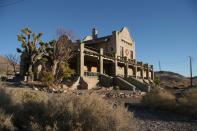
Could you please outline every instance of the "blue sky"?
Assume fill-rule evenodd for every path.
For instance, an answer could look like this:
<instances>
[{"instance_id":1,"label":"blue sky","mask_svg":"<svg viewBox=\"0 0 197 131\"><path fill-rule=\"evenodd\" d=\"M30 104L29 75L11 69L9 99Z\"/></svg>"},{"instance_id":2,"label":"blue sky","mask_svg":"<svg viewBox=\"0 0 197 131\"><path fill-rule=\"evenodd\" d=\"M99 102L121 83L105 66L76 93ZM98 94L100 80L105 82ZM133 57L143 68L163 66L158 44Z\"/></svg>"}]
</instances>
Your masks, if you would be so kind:
<instances>
[{"instance_id":1,"label":"blue sky","mask_svg":"<svg viewBox=\"0 0 197 131\"><path fill-rule=\"evenodd\" d=\"M167 70L176 72L189 76L189 62L188 57L189 55L193 57L193 71L194 75L197 75L197 2L194 0L22 0L20 3L4 7L0 7L0 54L5 55L3 54L15 53L17 47L20 47L20 43L17 40L17 35L22 27L30 27L35 32L44 32L43 39L45 42L56 37L56 32L57 28L64 28L73 30L77 38L81 39L86 35L90 35L92 27L97 27L99 32L99 36L103 36L109 34L114 30L119 30L124 26L128 27L132 36L136 43L137 59L149 63L154 64L155 70L158 70L158 61L160 61L162 70ZM12 1L17 1L15 0L0 0L0 5Z\"/></svg>"}]
</instances>

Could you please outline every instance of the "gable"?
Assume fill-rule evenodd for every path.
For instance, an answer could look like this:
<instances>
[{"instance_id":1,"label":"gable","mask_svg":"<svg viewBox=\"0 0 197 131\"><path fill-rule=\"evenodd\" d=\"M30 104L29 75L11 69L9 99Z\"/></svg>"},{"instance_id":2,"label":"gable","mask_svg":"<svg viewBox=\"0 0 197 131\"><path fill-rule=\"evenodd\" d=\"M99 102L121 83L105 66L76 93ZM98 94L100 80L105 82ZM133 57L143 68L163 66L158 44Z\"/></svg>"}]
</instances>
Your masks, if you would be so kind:
<instances>
[{"instance_id":1,"label":"gable","mask_svg":"<svg viewBox=\"0 0 197 131\"><path fill-rule=\"evenodd\" d=\"M121 38L122 39L130 43L133 43L133 40L127 27L123 27L119 32L119 34Z\"/></svg>"},{"instance_id":2,"label":"gable","mask_svg":"<svg viewBox=\"0 0 197 131\"><path fill-rule=\"evenodd\" d=\"M84 41L88 41L93 39L92 36L87 36L82 40Z\"/></svg>"}]
</instances>

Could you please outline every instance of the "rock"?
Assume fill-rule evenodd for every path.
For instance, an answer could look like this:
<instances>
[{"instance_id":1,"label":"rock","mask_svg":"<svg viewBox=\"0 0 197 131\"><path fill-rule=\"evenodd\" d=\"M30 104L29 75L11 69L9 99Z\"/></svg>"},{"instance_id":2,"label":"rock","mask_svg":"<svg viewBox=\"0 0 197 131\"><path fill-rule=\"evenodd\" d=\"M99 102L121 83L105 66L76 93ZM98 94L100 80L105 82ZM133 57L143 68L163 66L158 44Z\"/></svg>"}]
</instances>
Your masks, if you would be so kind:
<instances>
[{"instance_id":1,"label":"rock","mask_svg":"<svg viewBox=\"0 0 197 131\"><path fill-rule=\"evenodd\" d=\"M38 91L39 89L35 87L33 87L33 91L34 90Z\"/></svg>"}]
</instances>

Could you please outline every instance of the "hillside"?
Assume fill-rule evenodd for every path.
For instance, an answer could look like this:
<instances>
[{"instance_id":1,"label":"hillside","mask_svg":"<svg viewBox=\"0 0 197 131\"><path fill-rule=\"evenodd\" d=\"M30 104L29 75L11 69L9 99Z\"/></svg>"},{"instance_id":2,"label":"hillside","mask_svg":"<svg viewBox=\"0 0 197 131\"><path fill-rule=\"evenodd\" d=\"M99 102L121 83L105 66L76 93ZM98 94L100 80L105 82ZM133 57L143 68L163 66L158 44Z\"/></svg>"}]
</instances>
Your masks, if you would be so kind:
<instances>
[{"instance_id":1,"label":"hillside","mask_svg":"<svg viewBox=\"0 0 197 131\"><path fill-rule=\"evenodd\" d=\"M9 74L7 75L15 73L13 71L13 66L12 66L9 64L9 60L5 57L1 55L0 56L0 75L4 75ZM19 69L19 65L16 67L18 72Z\"/></svg>"},{"instance_id":2,"label":"hillside","mask_svg":"<svg viewBox=\"0 0 197 131\"><path fill-rule=\"evenodd\" d=\"M0 55L0 74L6 74L7 70L7 67L9 62L5 57Z\"/></svg>"},{"instance_id":3,"label":"hillside","mask_svg":"<svg viewBox=\"0 0 197 131\"><path fill-rule=\"evenodd\" d=\"M187 88L190 84L190 82L188 78L184 76L177 73L166 71L158 71L160 72L155 72L155 76L160 78L161 84L163 87L168 88Z\"/></svg>"},{"instance_id":4,"label":"hillside","mask_svg":"<svg viewBox=\"0 0 197 131\"><path fill-rule=\"evenodd\" d=\"M193 78L193 85L197 85L197 76L196 76L194 77Z\"/></svg>"}]
</instances>

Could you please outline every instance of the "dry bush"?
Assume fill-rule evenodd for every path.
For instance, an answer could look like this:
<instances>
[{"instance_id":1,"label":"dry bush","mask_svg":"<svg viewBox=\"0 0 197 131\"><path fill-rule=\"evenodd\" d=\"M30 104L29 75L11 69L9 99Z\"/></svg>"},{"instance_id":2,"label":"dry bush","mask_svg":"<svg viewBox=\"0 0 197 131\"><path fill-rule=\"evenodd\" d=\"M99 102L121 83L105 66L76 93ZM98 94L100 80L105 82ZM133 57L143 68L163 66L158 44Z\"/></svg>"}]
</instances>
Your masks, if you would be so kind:
<instances>
[{"instance_id":1,"label":"dry bush","mask_svg":"<svg viewBox=\"0 0 197 131\"><path fill-rule=\"evenodd\" d=\"M142 102L146 105L153 108L157 109L166 110L164 111L169 111L183 115L192 116L190 117L197 118L197 91L193 91L185 93L182 97L178 98L177 99L174 95L167 91L163 89L155 89L149 93L145 96L143 97Z\"/></svg>"},{"instance_id":2,"label":"dry bush","mask_svg":"<svg viewBox=\"0 0 197 131\"><path fill-rule=\"evenodd\" d=\"M11 100L9 96L6 92L4 88L2 87L0 87L0 130L7 130L11 131L9 130L14 130L14 128L13 124L11 120L12 116L12 114L8 114L4 111L8 111L10 110Z\"/></svg>"},{"instance_id":3,"label":"dry bush","mask_svg":"<svg viewBox=\"0 0 197 131\"><path fill-rule=\"evenodd\" d=\"M6 88L0 87L0 106L1 108L5 108L7 110L9 105L11 105L11 99L7 93L5 89Z\"/></svg>"},{"instance_id":4,"label":"dry bush","mask_svg":"<svg viewBox=\"0 0 197 131\"><path fill-rule=\"evenodd\" d=\"M189 115L195 118L197 118L197 91L193 91L193 92L186 93L183 97L179 99L178 103L178 107L177 112L182 114Z\"/></svg>"},{"instance_id":5,"label":"dry bush","mask_svg":"<svg viewBox=\"0 0 197 131\"><path fill-rule=\"evenodd\" d=\"M5 94L4 96L9 98L8 100L9 106L4 106L5 113L13 114L12 119L13 125L19 130L65 130L90 131L94 130L95 131L106 130L110 131L115 130L119 131L120 130L129 130L133 129L132 118L131 113L127 112L127 110L123 107L118 107L115 109L108 103L103 99L97 96L92 95L78 96L71 94L49 94L51 95L45 93L22 89L13 89L12 91L6 91L0 90L0 93Z\"/></svg>"},{"instance_id":6,"label":"dry bush","mask_svg":"<svg viewBox=\"0 0 197 131\"><path fill-rule=\"evenodd\" d=\"M143 97L142 102L147 105L154 108L161 109L170 110L172 110L170 111L175 110L176 102L176 97L174 95L167 91L163 89L159 89L157 88L153 90L149 93Z\"/></svg>"},{"instance_id":7,"label":"dry bush","mask_svg":"<svg viewBox=\"0 0 197 131\"><path fill-rule=\"evenodd\" d=\"M6 131L10 131L14 130L14 127L12 122L11 119L12 118L11 115L4 114L6 113L1 109L0 110L0 130Z\"/></svg>"},{"instance_id":8,"label":"dry bush","mask_svg":"<svg viewBox=\"0 0 197 131\"><path fill-rule=\"evenodd\" d=\"M96 96L91 96L87 95L89 96L66 96L56 97L56 99L50 99L49 103L51 112L53 112L53 118L55 118L57 126L58 126L60 130L86 130L84 131L93 130L97 131L104 130L129 130L129 126L131 121L131 114L128 113L127 110L122 107L118 107L117 109L113 109L111 105L110 105L104 100L103 99Z\"/></svg>"}]
</instances>

